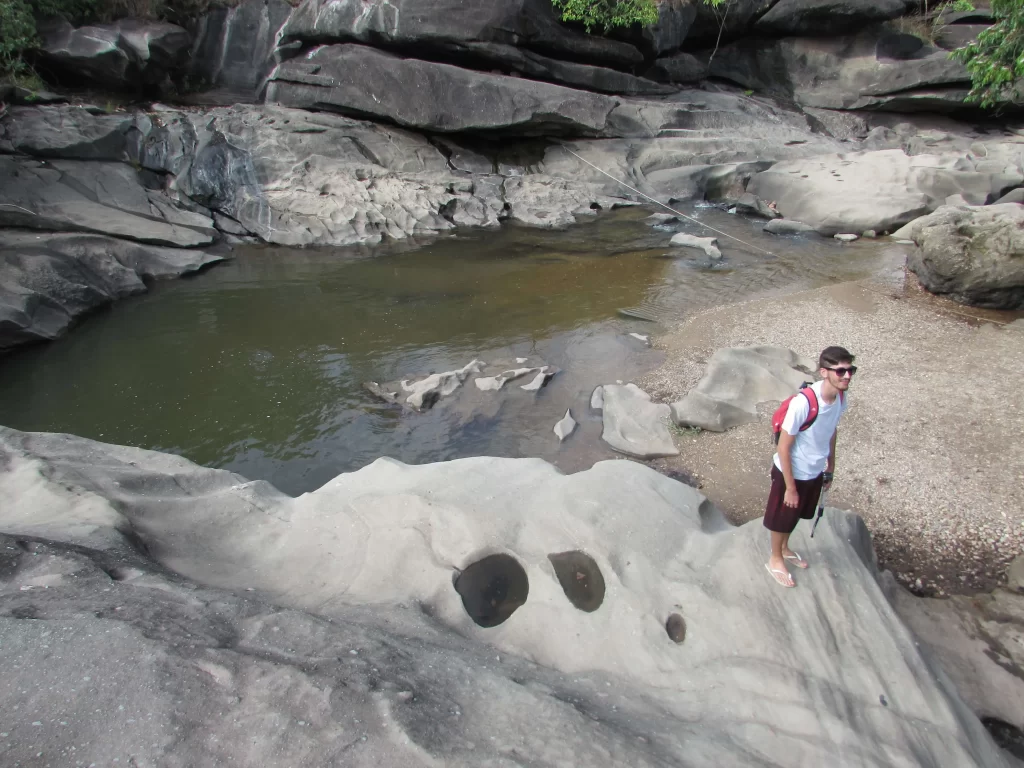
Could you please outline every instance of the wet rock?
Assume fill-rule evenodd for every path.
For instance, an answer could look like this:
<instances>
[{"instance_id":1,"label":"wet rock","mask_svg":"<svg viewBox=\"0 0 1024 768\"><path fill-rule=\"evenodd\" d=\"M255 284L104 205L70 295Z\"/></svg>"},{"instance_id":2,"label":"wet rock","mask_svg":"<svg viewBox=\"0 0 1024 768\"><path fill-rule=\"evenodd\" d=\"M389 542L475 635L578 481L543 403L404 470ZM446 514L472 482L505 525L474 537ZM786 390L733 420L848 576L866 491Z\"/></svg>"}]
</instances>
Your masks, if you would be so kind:
<instances>
[{"instance_id":1,"label":"wet rock","mask_svg":"<svg viewBox=\"0 0 1024 768\"><path fill-rule=\"evenodd\" d=\"M676 233L671 240L671 244L675 246L691 248L697 249L703 251L711 260L718 260L722 258L722 254L718 247L718 242L717 238L711 237L700 237L684 233Z\"/></svg>"},{"instance_id":2,"label":"wet rock","mask_svg":"<svg viewBox=\"0 0 1024 768\"><path fill-rule=\"evenodd\" d=\"M571 410L567 409L563 418L556 423L553 428L554 434L558 437L560 442L564 441L568 437L573 433L577 425L571 414Z\"/></svg>"},{"instance_id":3,"label":"wet rock","mask_svg":"<svg viewBox=\"0 0 1024 768\"><path fill-rule=\"evenodd\" d=\"M666 622L666 631L670 639L677 644L681 644L684 642L686 633L686 625L685 621L681 615L677 613L671 613Z\"/></svg>"},{"instance_id":4,"label":"wet rock","mask_svg":"<svg viewBox=\"0 0 1024 768\"><path fill-rule=\"evenodd\" d=\"M841 242L847 243L856 241L860 237L856 234L850 233L838 233L834 235L833 234L833 238Z\"/></svg>"},{"instance_id":5,"label":"wet rock","mask_svg":"<svg viewBox=\"0 0 1024 768\"><path fill-rule=\"evenodd\" d=\"M649 395L632 383L623 385L602 385L599 397L596 390L591 401L592 407L601 408L603 416L603 427L602 438L616 451L643 459L679 455L668 429L671 412L668 405L652 403Z\"/></svg>"},{"instance_id":6,"label":"wet rock","mask_svg":"<svg viewBox=\"0 0 1024 768\"><path fill-rule=\"evenodd\" d=\"M748 192L742 195L735 203L734 206L737 213L752 216L757 216L768 219L780 219L782 215L778 211L763 200Z\"/></svg>"},{"instance_id":7,"label":"wet rock","mask_svg":"<svg viewBox=\"0 0 1024 768\"><path fill-rule=\"evenodd\" d=\"M801 234L815 231L814 227L808 224L790 219L781 218L767 222L763 229L763 231L773 234Z\"/></svg>"},{"instance_id":8,"label":"wet rock","mask_svg":"<svg viewBox=\"0 0 1024 768\"><path fill-rule=\"evenodd\" d=\"M943 207L928 216L913 222L911 235L918 245L908 257L908 268L915 273L923 286L932 293L944 294L961 303L977 306L1013 310L1024 309L1024 207L1014 203L981 207Z\"/></svg>"},{"instance_id":9,"label":"wet rock","mask_svg":"<svg viewBox=\"0 0 1024 768\"><path fill-rule=\"evenodd\" d=\"M501 373L493 376L475 378L474 382L477 388L483 391L497 391L502 389L505 383L531 374L535 374L534 381L537 376L543 377L547 372L545 368L534 368L529 367L502 371ZM525 386L530 386L534 383L532 381ZM540 385L535 388L539 389Z\"/></svg>"},{"instance_id":10,"label":"wet rock","mask_svg":"<svg viewBox=\"0 0 1024 768\"><path fill-rule=\"evenodd\" d=\"M220 256L194 250L155 247L97 235L49 233L4 229L0 233L0 351L24 344L57 339L80 317L115 300L147 291L145 281L170 278L194 271L221 260Z\"/></svg>"},{"instance_id":11,"label":"wet rock","mask_svg":"<svg viewBox=\"0 0 1024 768\"><path fill-rule=\"evenodd\" d=\"M816 363L790 350L776 347L757 346L719 349L713 354L700 381L683 399L671 405L673 422L684 427L695 427L716 432L722 432L733 427L757 420L757 407L760 403L782 400L792 395L809 377Z\"/></svg>"}]
</instances>

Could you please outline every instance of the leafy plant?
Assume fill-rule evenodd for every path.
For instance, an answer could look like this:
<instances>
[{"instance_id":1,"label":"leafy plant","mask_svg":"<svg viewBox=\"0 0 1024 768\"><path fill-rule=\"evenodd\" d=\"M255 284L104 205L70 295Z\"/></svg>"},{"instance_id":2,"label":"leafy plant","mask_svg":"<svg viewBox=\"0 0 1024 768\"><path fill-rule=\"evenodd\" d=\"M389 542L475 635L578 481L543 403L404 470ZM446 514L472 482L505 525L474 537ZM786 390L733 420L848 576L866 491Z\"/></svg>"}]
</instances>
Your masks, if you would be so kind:
<instances>
[{"instance_id":1,"label":"leafy plant","mask_svg":"<svg viewBox=\"0 0 1024 768\"><path fill-rule=\"evenodd\" d=\"M988 109L1012 100L1018 92L1017 83L1024 75L1024 2L1020 0L992 0L992 12L996 21L994 25L980 33L977 40L952 52L951 57L965 65L971 77L972 87L967 100Z\"/></svg>"},{"instance_id":2,"label":"leafy plant","mask_svg":"<svg viewBox=\"0 0 1024 768\"><path fill-rule=\"evenodd\" d=\"M25 68L22 59L22 52L35 44L36 38L35 22L30 8L24 0L0 0L0 75L17 75Z\"/></svg>"},{"instance_id":3,"label":"leafy plant","mask_svg":"<svg viewBox=\"0 0 1024 768\"><path fill-rule=\"evenodd\" d=\"M599 26L605 33L616 27L627 27L636 24L648 26L658 22L658 11L654 0L552 0L553 7L560 13L562 20L582 23L588 33Z\"/></svg>"}]
</instances>

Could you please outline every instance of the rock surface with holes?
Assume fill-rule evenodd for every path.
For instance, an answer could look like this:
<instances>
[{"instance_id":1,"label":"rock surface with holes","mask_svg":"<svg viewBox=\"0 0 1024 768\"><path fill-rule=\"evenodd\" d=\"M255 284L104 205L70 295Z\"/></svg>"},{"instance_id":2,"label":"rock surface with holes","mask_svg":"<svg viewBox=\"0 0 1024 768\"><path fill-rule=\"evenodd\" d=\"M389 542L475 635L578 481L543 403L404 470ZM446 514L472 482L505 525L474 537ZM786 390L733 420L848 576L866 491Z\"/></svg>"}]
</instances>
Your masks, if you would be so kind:
<instances>
[{"instance_id":1,"label":"rock surface with holes","mask_svg":"<svg viewBox=\"0 0 1024 768\"><path fill-rule=\"evenodd\" d=\"M829 509L812 543L798 533L795 542L813 565L785 595L764 573L765 540L759 521L734 529L696 490L632 461L606 461L569 476L536 459L475 458L414 467L384 458L295 499L226 471L206 469L175 456L59 435L24 433L0 427L0 497L16 502L0 506L0 627L6 762L31 764L39 752L107 763L129 751L138 764L225 762L258 753L260 765L327 764L343 752L351 763L472 766L517 761L649 767L690 763L696 753L709 765L829 764L840 751L850 765L1000 766L999 750L944 676L936 674L892 609L878 582L868 533L859 517ZM463 595L494 610L483 627L466 612ZM685 643L667 637L668 616L685 613ZM500 555L501 566L471 576L472 565ZM566 590L551 557L569 559ZM75 722L75 728L39 728L35 722ZM110 738L110 711L119 718L118 737ZM603 601L590 578L601 573Z\"/></svg>"},{"instance_id":2,"label":"rock surface with holes","mask_svg":"<svg viewBox=\"0 0 1024 768\"><path fill-rule=\"evenodd\" d=\"M716 432L723 432L730 428L757 420L757 405L770 401L780 401L796 392L802 383L813 379L812 373L816 365L814 361L801 356L791 350L777 347L754 346L718 349L709 361L703 376L694 388L681 399L671 405L673 422L681 426L698 428Z\"/></svg>"}]
</instances>

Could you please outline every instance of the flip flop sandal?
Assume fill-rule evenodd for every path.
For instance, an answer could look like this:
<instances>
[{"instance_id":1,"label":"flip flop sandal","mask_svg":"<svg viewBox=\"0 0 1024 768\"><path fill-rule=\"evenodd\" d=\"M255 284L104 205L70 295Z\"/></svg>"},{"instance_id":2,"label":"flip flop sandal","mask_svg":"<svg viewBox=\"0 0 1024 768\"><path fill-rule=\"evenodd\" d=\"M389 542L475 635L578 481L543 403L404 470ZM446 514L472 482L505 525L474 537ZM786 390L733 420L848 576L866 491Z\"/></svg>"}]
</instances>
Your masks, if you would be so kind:
<instances>
[{"instance_id":1,"label":"flip flop sandal","mask_svg":"<svg viewBox=\"0 0 1024 768\"><path fill-rule=\"evenodd\" d=\"M784 560L791 563L795 566L802 569L808 568L808 562L801 557L798 553L794 552L790 555L784 556Z\"/></svg>"},{"instance_id":2,"label":"flip flop sandal","mask_svg":"<svg viewBox=\"0 0 1024 768\"><path fill-rule=\"evenodd\" d=\"M765 567L777 583L786 588L792 588L796 586L792 579L792 575L783 570L772 569L768 563L765 563Z\"/></svg>"}]
</instances>

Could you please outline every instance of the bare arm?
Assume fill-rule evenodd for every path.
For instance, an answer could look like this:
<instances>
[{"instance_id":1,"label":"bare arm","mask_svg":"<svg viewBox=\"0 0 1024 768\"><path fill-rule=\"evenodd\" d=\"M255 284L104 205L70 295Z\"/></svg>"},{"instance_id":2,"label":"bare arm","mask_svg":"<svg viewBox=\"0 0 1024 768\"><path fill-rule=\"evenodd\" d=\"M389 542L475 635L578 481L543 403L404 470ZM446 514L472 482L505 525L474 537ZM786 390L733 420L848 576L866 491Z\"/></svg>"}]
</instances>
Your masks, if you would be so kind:
<instances>
[{"instance_id":1,"label":"bare arm","mask_svg":"<svg viewBox=\"0 0 1024 768\"><path fill-rule=\"evenodd\" d=\"M787 506L794 507L799 506L799 498L792 470L791 450L796 438L784 430L781 430L779 439L778 450L779 461L786 488L784 502Z\"/></svg>"},{"instance_id":2,"label":"bare arm","mask_svg":"<svg viewBox=\"0 0 1024 768\"><path fill-rule=\"evenodd\" d=\"M834 473L835 462L836 444L837 440L838 430L833 433L830 443L830 451L825 471L828 473ZM825 483L826 488L830 487L832 480L828 478Z\"/></svg>"}]
</instances>

